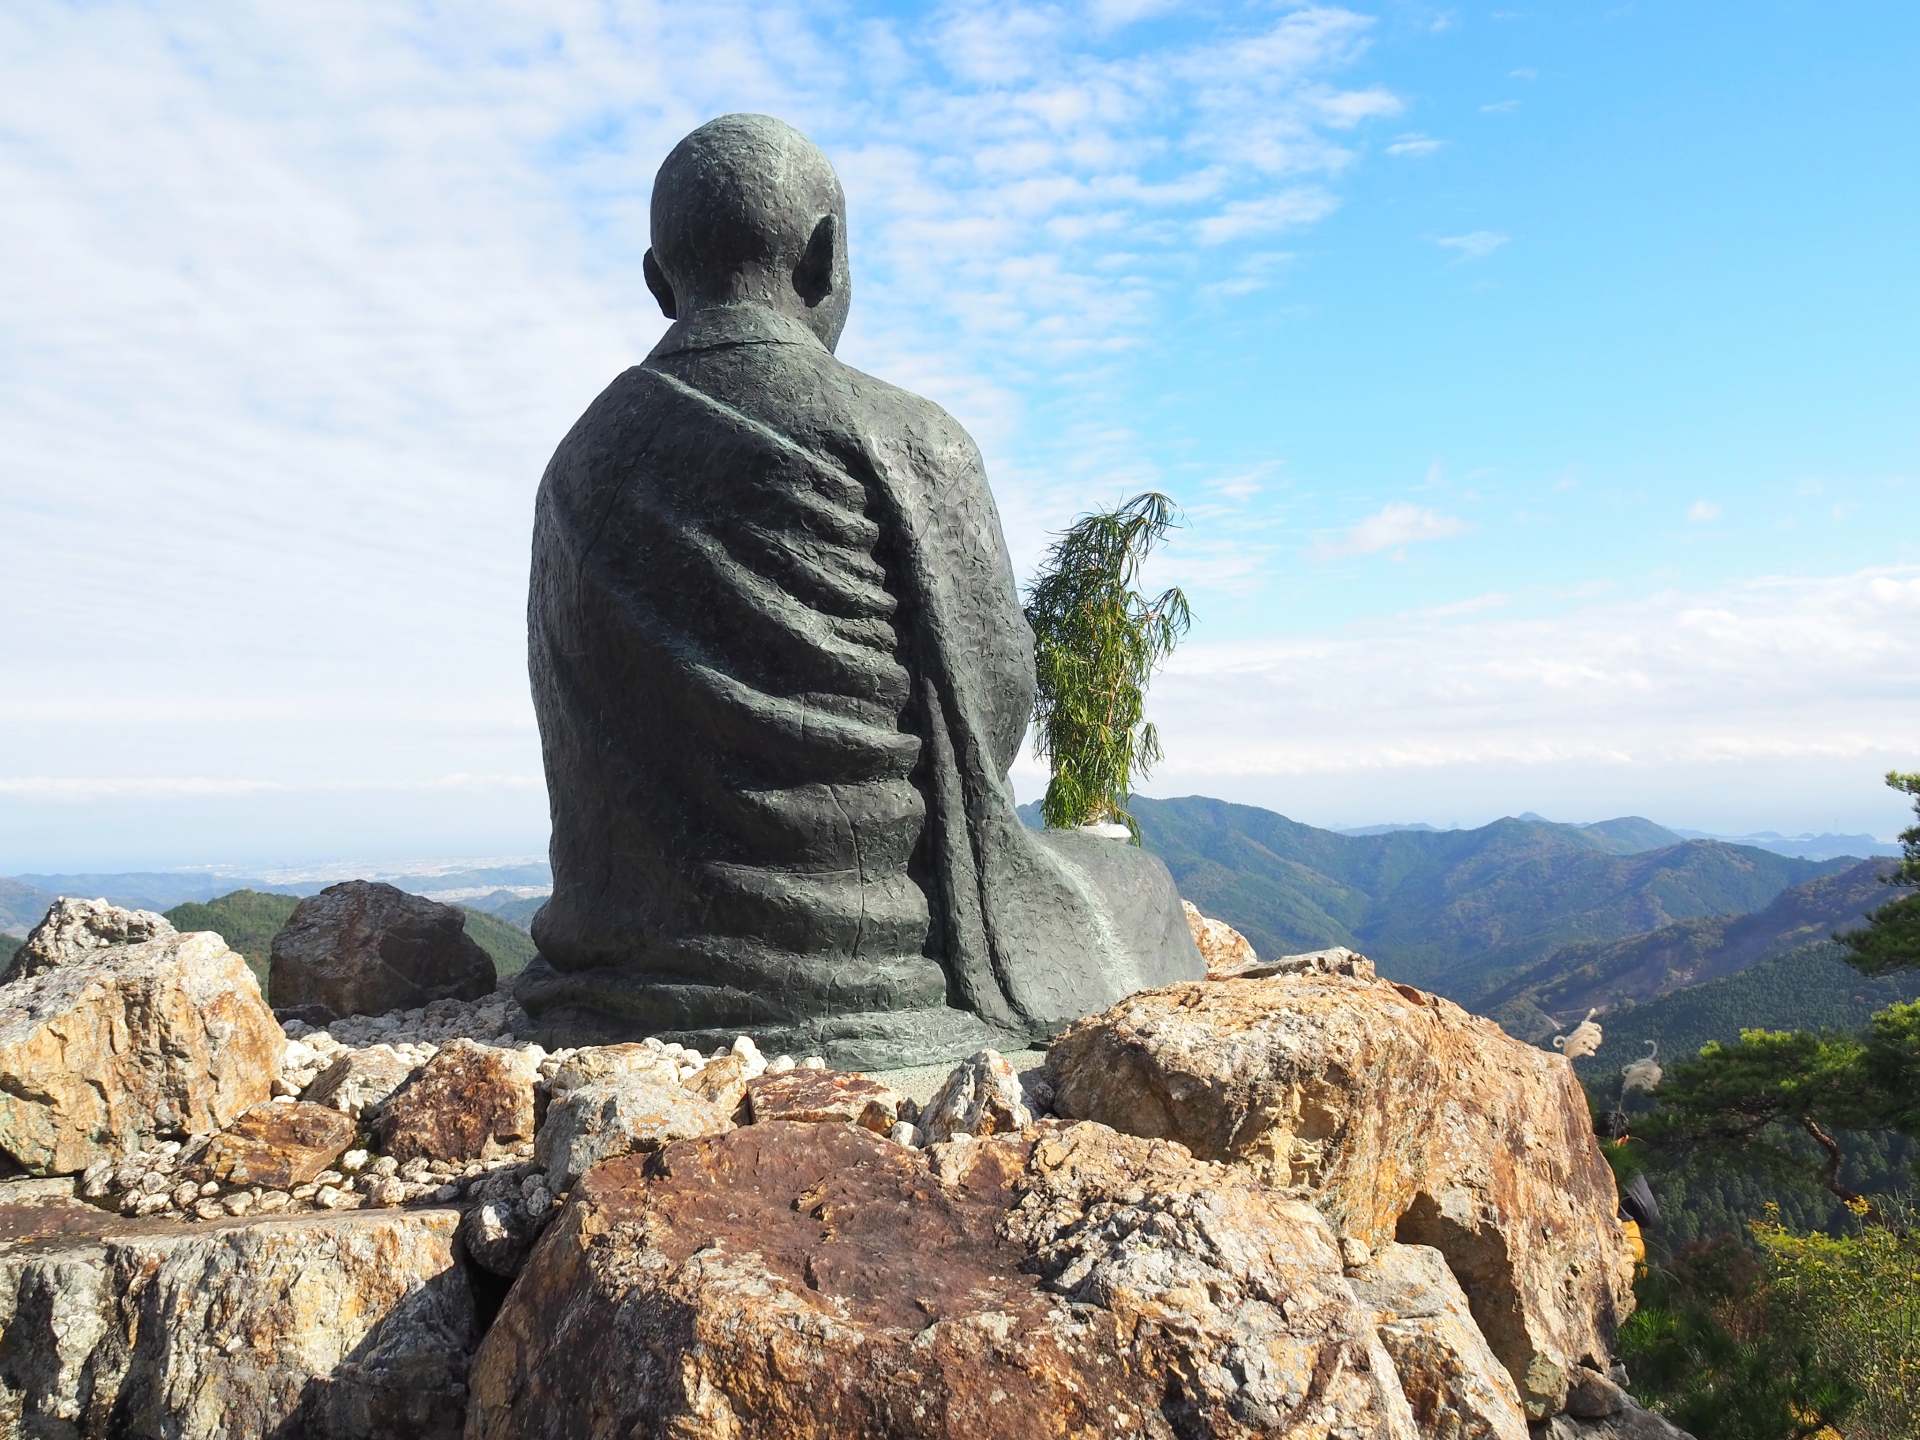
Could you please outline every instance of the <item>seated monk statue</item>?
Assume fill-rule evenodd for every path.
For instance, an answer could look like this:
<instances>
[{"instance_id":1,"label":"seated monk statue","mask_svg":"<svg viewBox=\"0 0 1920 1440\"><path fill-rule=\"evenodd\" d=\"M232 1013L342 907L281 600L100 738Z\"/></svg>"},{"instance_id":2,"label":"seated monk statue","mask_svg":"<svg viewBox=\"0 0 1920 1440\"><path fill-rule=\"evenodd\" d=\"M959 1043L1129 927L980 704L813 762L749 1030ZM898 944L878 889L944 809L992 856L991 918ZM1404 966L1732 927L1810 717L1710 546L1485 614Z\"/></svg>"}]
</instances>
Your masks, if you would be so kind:
<instances>
[{"instance_id":1,"label":"seated monk statue","mask_svg":"<svg viewBox=\"0 0 1920 1440\"><path fill-rule=\"evenodd\" d=\"M936 405L855 370L834 357L851 299L843 189L825 156L801 134L771 117L731 114L699 127L671 152L655 180L645 278L672 325L642 364L616 377L559 444L537 494L529 606L530 671L552 809L553 894L532 925L540 957L517 984L521 1000L546 1034L672 1038L705 1049L750 1034L766 1053L822 1054L836 1064L872 1068L944 1061L988 1045L1018 1049L1133 991L1205 973L1165 866L1132 844L1078 832L1038 832L1021 824L1007 777L1029 720L1036 685L1032 644L980 456L966 432Z\"/></svg>"}]
</instances>

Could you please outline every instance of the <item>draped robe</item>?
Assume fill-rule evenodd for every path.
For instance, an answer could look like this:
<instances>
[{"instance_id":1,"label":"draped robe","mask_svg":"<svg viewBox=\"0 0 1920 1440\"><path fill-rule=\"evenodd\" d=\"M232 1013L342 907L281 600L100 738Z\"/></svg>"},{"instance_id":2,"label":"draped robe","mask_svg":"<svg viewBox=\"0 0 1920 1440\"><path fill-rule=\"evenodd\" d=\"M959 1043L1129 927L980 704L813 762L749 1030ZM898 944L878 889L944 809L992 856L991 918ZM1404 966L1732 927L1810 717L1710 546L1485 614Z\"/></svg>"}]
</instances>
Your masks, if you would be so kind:
<instances>
[{"instance_id":1,"label":"draped robe","mask_svg":"<svg viewBox=\"0 0 1920 1440\"><path fill-rule=\"evenodd\" d=\"M1077 833L1035 832L1020 823L1006 778L1030 716L1034 684L1031 632L1020 609L998 516L971 438L938 407L841 364L807 328L760 306L703 310L675 325L643 364L617 377L574 427L551 460L537 498L529 608L530 669L552 805L554 893L532 927L541 958L519 982L521 1001L549 1027L674 1036L705 1047L748 1032L768 1046L865 1066L918 1063L1036 1039L1134 989L1204 973L1165 867L1137 848Z\"/></svg>"}]
</instances>

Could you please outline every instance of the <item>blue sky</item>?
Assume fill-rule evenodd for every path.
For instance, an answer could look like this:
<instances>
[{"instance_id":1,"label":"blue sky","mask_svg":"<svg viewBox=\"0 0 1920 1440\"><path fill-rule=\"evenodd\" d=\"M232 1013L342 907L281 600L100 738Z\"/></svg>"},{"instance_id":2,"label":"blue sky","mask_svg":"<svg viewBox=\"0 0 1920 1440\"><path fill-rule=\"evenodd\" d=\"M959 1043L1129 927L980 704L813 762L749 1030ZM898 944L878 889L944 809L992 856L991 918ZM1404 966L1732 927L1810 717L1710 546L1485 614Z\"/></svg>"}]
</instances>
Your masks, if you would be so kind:
<instances>
[{"instance_id":1,"label":"blue sky","mask_svg":"<svg viewBox=\"0 0 1920 1440\"><path fill-rule=\"evenodd\" d=\"M65 7L22 2L0 11L0 561L0 869L531 853L544 846L544 800L522 654L527 528L538 471L573 417L662 327L639 276L650 176L672 141L710 114L752 108L792 119L833 154L849 191L856 303L843 357L938 399L980 439L1022 573L1075 512L1154 484L1183 502L1190 521L1156 571L1188 587L1200 623L1152 697L1170 752L1148 793L1217 793L1325 824L1644 813L1678 826L1894 831L1902 814L1879 772L1920 763L1920 407L1918 12L1906 4L1166 5L1147 0L977 6L540 4Z\"/></svg>"}]
</instances>

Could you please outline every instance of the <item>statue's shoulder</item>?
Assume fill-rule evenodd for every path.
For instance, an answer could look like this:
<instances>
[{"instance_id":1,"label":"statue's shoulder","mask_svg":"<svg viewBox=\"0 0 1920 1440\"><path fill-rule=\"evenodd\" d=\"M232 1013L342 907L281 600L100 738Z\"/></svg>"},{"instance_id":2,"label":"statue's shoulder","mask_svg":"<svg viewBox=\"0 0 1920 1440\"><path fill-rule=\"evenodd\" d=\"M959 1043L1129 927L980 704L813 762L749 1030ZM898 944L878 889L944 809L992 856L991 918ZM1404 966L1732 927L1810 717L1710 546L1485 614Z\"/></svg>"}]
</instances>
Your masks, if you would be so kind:
<instances>
[{"instance_id":1,"label":"statue's shoulder","mask_svg":"<svg viewBox=\"0 0 1920 1440\"><path fill-rule=\"evenodd\" d=\"M888 449L903 450L933 459L939 465L966 464L978 469L982 464L977 446L962 424L936 402L834 359L849 408L849 416L870 440Z\"/></svg>"}]
</instances>

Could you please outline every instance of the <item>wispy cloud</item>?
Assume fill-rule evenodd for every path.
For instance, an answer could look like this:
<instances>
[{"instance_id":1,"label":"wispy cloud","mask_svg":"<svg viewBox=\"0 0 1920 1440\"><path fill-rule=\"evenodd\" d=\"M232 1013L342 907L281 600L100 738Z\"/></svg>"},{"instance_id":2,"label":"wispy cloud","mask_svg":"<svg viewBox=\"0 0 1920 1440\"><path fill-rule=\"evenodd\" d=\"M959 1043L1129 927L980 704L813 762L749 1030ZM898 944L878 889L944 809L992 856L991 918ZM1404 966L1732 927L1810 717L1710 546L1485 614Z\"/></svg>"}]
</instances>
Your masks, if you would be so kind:
<instances>
[{"instance_id":1,"label":"wispy cloud","mask_svg":"<svg viewBox=\"0 0 1920 1440\"><path fill-rule=\"evenodd\" d=\"M1390 156L1405 158L1416 158L1430 155L1445 147L1447 142L1416 132L1399 135L1385 147L1385 153Z\"/></svg>"},{"instance_id":2,"label":"wispy cloud","mask_svg":"<svg viewBox=\"0 0 1920 1440\"><path fill-rule=\"evenodd\" d=\"M1441 247L1455 252L1460 261L1474 261L1483 260L1511 242L1511 237L1503 232L1488 230L1477 230L1457 235L1438 237L1433 242Z\"/></svg>"},{"instance_id":3,"label":"wispy cloud","mask_svg":"<svg viewBox=\"0 0 1920 1440\"><path fill-rule=\"evenodd\" d=\"M1719 504L1705 499L1697 499L1687 508L1686 517L1689 522L1697 524L1705 524L1714 522L1722 518L1723 510Z\"/></svg>"},{"instance_id":4,"label":"wispy cloud","mask_svg":"<svg viewBox=\"0 0 1920 1440\"><path fill-rule=\"evenodd\" d=\"M1097 490L1158 481L1157 448L1187 445L1176 423L1124 441L1088 441L1061 417L1129 417L1119 375L1208 282L1250 294L1281 270L1267 236L1323 219L1399 97L1360 67L1376 22L1339 4L1180 20L1139 50L1113 38L1170 10L1155 0L1103 0L1094 12L1050 4L937 5L913 15L776 0L542 6L479 0L457 16L377 2L201 9L110 0L83 8L24 0L0 8L0 86L10 102L0 161L0 303L11 344L0 346L0 428L9 586L32 599L32 624L7 626L0 668L68 718L0 706L0 753L30 778L111 774L416 784L443 771L512 776L538 769L524 670L524 604L531 494L551 448L606 380L645 353L665 325L640 279L651 175L669 147L701 119L736 108L782 114L829 149L848 189L856 300L842 355L951 409L981 442L1019 566ZM176 721L186 675L203 718Z\"/></svg>"},{"instance_id":5,"label":"wispy cloud","mask_svg":"<svg viewBox=\"0 0 1920 1440\"><path fill-rule=\"evenodd\" d=\"M1196 226L1196 234L1204 245L1217 245L1246 237L1297 228L1326 217L1337 207L1337 199L1325 190L1314 188L1300 188L1253 200L1231 202L1215 214L1201 219Z\"/></svg>"},{"instance_id":6,"label":"wispy cloud","mask_svg":"<svg viewBox=\"0 0 1920 1440\"><path fill-rule=\"evenodd\" d=\"M1522 102L1517 99L1510 98L1494 102L1485 103L1479 106L1480 112L1486 114L1502 114L1514 112L1521 107Z\"/></svg>"},{"instance_id":7,"label":"wispy cloud","mask_svg":"<svg viewBox=\"0 0 1920 1440\"><path fill-rule=\"evenodd\" d=\"M1336 536L1322 538L1315 546L1316 554L1327 558L1368 554L1401 549L1411 544L1450 538L1465 533L1468 527L1464 521L1429 508L1398 501L1385 506Z\"/></svg>"}]
</instances>

